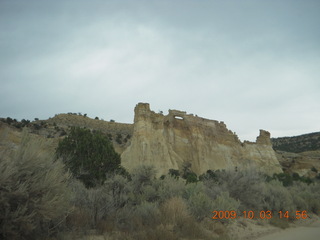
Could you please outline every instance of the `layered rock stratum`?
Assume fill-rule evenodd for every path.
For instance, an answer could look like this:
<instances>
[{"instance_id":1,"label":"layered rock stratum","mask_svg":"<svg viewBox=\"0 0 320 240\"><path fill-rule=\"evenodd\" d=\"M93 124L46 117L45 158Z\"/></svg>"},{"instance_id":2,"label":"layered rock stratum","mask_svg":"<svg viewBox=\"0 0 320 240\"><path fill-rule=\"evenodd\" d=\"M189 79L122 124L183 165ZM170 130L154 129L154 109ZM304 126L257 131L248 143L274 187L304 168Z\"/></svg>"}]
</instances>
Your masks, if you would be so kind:
<instances>
[{"instance_id":1,"label":"layered rock stratum","mask_svg":"<svg viewBox=\"0 0 320 240\"><path fill-rule=\"evenodd\" d=\"M129 171L141 164L150 164L156 167L159 175L168 173L169 168L181 170L186 166L191 166L191 170L200 175L209 169L239 169L254 166L269 174L284 171L290 173L296 172L304 176L315 177L320 170L320 133L305 134L300 136L270 139L270 132L261 130L256 142L241 142L235 133L229 130L223 122L205 119L182 111L170 110L168 116L151 111L148 103L139 103L135 109L134 124L129 124L93 119L84 115L70 113L66 114L58 114L47 120L36 120L26 124L27 131L32 135L32 139L41 139L46 143L43 151L54 153L59 141L66 135L70 126L86 127L92 130L98 130L107 135L112 142L117 152L122 155L122 163ZM0 150L1 154L15 150L20 143L22 135L21 123L15 121L10 123L4 118L0 118Z\"/></svg>"},{"instance_id":2,"label":"layered rock stratum","mask_svg":"<svg viewBox=\"0 0 320 240\"><path fill-rule=\"evenodd\" d=\"M122 163L129 171L138 165L143 164L151 165L155 166L158 171L158 175L167 174L169 169L173 169L182 170L186 165L191 166L191 170L197 174L201 174L205 172L209 169L215 170L220 169L241 169L249 167L255 167L269 174L282 172L281 167L271 143L269 132L262 130L255 143L246 141L242 143L235 133L227 129L225 123L199 117L182 111L174 110L169 110L168 116L151 111L148 103L138 103L135 108L135 112L133 134L130 144L121 155Z\"/></svg>"}]
</instances>

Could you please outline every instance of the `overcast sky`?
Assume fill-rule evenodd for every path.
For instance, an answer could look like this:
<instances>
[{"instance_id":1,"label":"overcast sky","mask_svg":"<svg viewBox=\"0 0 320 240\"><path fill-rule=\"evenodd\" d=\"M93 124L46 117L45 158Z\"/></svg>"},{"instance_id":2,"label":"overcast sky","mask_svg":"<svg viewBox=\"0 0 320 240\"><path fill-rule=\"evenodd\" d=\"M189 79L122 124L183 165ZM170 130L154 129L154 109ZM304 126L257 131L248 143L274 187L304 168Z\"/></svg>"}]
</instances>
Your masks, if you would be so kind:
<instances>
[{"instance_id":1,"label":"overcast sky","mask_svg":"<svg viewBox=\"0 0 320 240\"><path fill-rule=\"evenodd\" d=\"M0 0L0 117L24 118L32 120L36 117L46 119L58 113L76 112L87 113L89 117L98 117L108 120L113 119L118 122L133 123L134 107L139 102L148 102L155 112L161 110L166 114L169 109L183 110L206 118L224 121L229 129L237 133L241 140L255 140L260 128L270 131L273 137L288 136L320 131L320 0L233 0L181 0L138 1L80 0L68 1Z\"/></svg>"}]
</instances>

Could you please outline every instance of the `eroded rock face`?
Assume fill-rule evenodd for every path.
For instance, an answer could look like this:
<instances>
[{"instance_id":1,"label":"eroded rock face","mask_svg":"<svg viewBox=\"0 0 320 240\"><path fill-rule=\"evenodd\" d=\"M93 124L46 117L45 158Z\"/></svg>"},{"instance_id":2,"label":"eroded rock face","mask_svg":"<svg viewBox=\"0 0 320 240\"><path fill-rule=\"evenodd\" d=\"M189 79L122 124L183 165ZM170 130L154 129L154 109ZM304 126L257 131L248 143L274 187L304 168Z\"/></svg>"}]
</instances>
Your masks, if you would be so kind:
<instances>
[{"instance_id":1,"label":"eroded rock face","mask_svg":"<svg viewBox=\"0 0 320 240\"><path fill-rule=\"evenodd\" d=\"M278 159L283 169L287 172L291 174L293 173L297 173L301 176L309 177L313 178L317 176L317 175L320 170L320 151L308 151L300 153L296 153L280 151L276 151Z\"/></svg>"},{"instance_id":2,"label":"eroded rock face","mask_svg":"<svg viewBox=\"0 0 320 240\"><path fill-rule=\"evenodd\" d=\"M199 175L205 172L209 169L240 169L254 165L267 173L281 172L282 171L278 160L270 142L270 133L266 131L260 130L260 135L255 143L246 142L242 143L234 133L228 129L224 123L213 120L204 119L182 111L170 110L168 115L158 114L150 110L149 104L145 103L139 103L135 109L134 129L131 144L122 154L122 163L129 171L137 166L141 164L147 164L154 165L158 171L158 175L167 174L169 169L182 169L183 165L187 164L191 164L191 170Z\"/></svg>"}]
</instances>

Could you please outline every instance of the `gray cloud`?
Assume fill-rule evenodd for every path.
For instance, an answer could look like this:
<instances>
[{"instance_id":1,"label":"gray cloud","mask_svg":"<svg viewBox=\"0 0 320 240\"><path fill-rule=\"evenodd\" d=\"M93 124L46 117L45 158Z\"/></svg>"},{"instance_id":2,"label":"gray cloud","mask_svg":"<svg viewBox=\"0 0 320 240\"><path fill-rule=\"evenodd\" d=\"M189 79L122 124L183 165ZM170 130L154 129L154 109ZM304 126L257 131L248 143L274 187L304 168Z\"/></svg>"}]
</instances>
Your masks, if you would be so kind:
<instances>
[{"instance_id":1,"label":"gray cloud","mask_svg":"<svg viewBox=\"0 0 320 240\"><path fill-rule=\"evenodd\" d=\"M295 135L319 130L320 83L318 79L320 62L319 47L320 38L318 29L320 1L190 1L96 1L0 1L0 112L2 117L29 118L47 118L61 112L83 112L92 117L98 116L107 120L112 119L121 122L133 122L133 107L138 102L149 102L155 111L173 108L187 111L207 118L225 121L230 129L237 132L241 139L254 139L261 127L272 132L272 136Z\"/></svg>"}]
</instances>

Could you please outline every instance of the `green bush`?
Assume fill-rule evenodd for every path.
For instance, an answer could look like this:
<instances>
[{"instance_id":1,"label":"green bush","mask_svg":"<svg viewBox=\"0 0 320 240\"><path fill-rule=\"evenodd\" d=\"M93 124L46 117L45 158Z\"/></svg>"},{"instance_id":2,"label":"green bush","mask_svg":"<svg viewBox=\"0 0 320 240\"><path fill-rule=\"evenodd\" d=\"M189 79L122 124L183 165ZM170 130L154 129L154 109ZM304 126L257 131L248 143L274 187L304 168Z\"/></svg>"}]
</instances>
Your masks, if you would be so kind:
<instances>
[{"instance_id":1,"label":"green bush","mask_svg":"<svg viewBox=\"0 0 320 240\"><path fill-rule=\"evenodd\" d=\"M140 226L141 227L151 227L156 225L160 223L160 211L157 203L146 202L142 202L142 203L138 205L134 208L134 212L133 214L135 218L135 219Z\"/></svg>"},{"instance_id":2,"label":"green bush","mask_svg":"<svg viewBox=\"0 0 320 240\"><path fill-rule=\"evenodd\" d=\"M158 180L159 184L157 190L160 197L160 201L162 202L166 200L171 198L176 197L182 196L182 192L183 193L185 188L185 184L184 181L174 178L176 177L166 176L164 179L160 180Z\"/></svg>"},{"instance_id":3,"label":"green bush","mask_svg":"<svg viewBox=\"0 0 320 240\"><path fill-rule=\"evenodd\" d=\"M142 193L142 187L148 185L152 185L153 182L156 178L156 171L154 167L152 166L140 165L142 166L139 166L133 170L131 175L132 177L132 181L131 183L133 188L133 192L136 194L137 193Z\"/></svg>"},{"instance_id":4,"label":"green bush","mask_svg":"<svg viewBox=\"0 0 320 240\"><path fill-rule=\"evenodd\" d=\"M56 152L57 157L61 157L74 176L79 179L88 187L93 187L98 184L102 184L106 179L106 173L116 171L120 166L120 156L114 149L112 144L107 137L98 132L93 133L88 129L76 127L72 127L70 132L67 137L60 141Z\"/></svg>"},{"instance_id":5,"label":"green bush","mask_svg":"<svg viewBox=\"0 0 320 240\"><path fill-rule=\"evenodd\" d=\"M309 184L313 183L313 180L308 177L304 177L304 176L301 177L298 173L294 173L291 175L288 173L278 173L280 174L275 174L273 175L273 179L279 180L285 187L292 186L294 180L295 181L300 181Z\"/></svg>"},{"instance_id":6,"label":"green bush","mask_svg":"<svg viewBox=\"0 0 320 240\"><path fill-rule=\"evenodd\" d=\"M192 172L189 172L184 175L184 179L186 179L186 184L192 183L196 183L198 180L198 178L196 174Z\"/></svg>"},{"instance_id":7,"label":"green bush","mask_svg":"<svg viewBox=\"0 0 320 240\"><path fill-rule=\"evenodd\" d=\"M260 190L261 188L261 195L262 195L264 199L265 205L263 210L269 210L274 212L283 211L288 211L291 213L296 210L296 207L293 200L295 198L291 194L288 188L284 187L280 181L276 180L275 180L270 181L270 182L262 184Z\"/></svg>"},{"instance_id":8,"label":"green bush","mask_svg":"<svg viewBox=\"0 0 320 240\"><path fill-rule=\"evenodd\" d=\"M107 193L112 196L112 202L113 200L112 206L114 210L116 210L120 208L125 206L128 203L129 199L129 194L127 193L131 192L131 187L128 181L128 179L121 175L115 175L113 176L108 178L104 185L104 188Z\"/></svg>"},{"instance_id":9,"label":"green bush","mask_svg":"<svg viewBox=\"0 0 320 240\"><path fill-rule=\"evenodd\" d=\"M6 118L6 123L10 125L13 121L13 119L9 117Z\"/></svg>"},{"instance_id":10,"label":"green bush","mask_svg":"<svg viewBox=\"0 0 320 240\"><path fill-rule=\"evenodd\" d=\"M117 134L116 141L118 144L122 144L122 135L121 134Z\"/></svg>"},{"instance_id":11,"label":"green bush","mask_svg":"<svg viewBox=\"0 0 320 240\"><path fill-rule=\"evenodd\" d=\"M213 201L213 204L212 211L236 211L239 209L240 203L240 202L230 196L228 192L221 192L219 196Z\"/></svg>"},{"instance_id":12,"label":"green bush","mask_svg":"<svg viewBox=\"0 0 320 240\"><path fill-rule=\"evenodd\" d=\"M183 179L185 179L187 184L190 183L194 183L198 181L198 177L197 177L196 173L194 173L191 169L192 164L189 162L184 162L182 168L182 173L181 175Z\"/></svg>"},{"instance_id":13,"label":"green bush","mask_svg":"<svg viewBox=\"0 0 320 240\"><path fill-rule=\"evenodd\" d=\"M255 210L261 210L264 202L261 193L260 184L264 182L265 180L262 174L253 168L241 171L229 170L231 171L216 171L215 176L211 179L203 181L207 188L207 193L213 200L222 192L229 192L231 198L239 200L241 204L239 209L242 211L249 209L254 211Z\"/></svg>"},{"instance_id":14,"label":"green bush","mask_svg":"<svg viewBox=\"0 0 320 240\"><path fill-rule=\"evenodd\" d=\"M204 219L205 218L210 218L212 212L214 207L212 200L202 191L201 193L191 195L189 199L188 200L188 206L192 215L194 216L196 220L200 221Z\"/></svg>"},{"instance_id":15,"label":"green bush","mask_svg":"<svg viewBox=\"0 0 320 240\"><path fill-rule=\"evenodd\" d=\"M305 183L301 182L294 182L294 184L288 188L291 193L292 197L293 195L293 200L296 206L296 210L298 210L312 212L319 215L320 213L320 201L319 203L320 195L320 184L318 183L313 183L309 185Z\"/></svg>"},{"instance_id":16,"label":"green bush","mask_svg":"<svg viewBox=\"0 0 320 240\"><path fill-rule=\"evenodd\" d=\"M85 232L89 229L96 228L101 228L106 221L111 225L115 225L114 218L121 209L124 209L129 202L129 192L131 192L131 187L128 183L128 179L120 175L113 175L108 177L104 185L98 186L95 188L91 188L87 189L80 180L74 179L71 184L73 195L72 202L76 209L76 210L69 218L69 228L74 231L80 231ZM79 220L81 217L86 219Z\"/></svg>"},{"instance_id":17,"label":"green bush","mask_svg":"<svg viewBox=\"0 0 320 240\"><path fill-rule=\"evenodd\" d=\"M169 175L175 178L179 178L180 174L179 170L173 169L169 169Z\"/></svg>"},{"instance_id":18,"label":"green bush","mask_svg":"<svg viewBox=\"0 0 320 240\"><path fill-rule=\"evenodd\" d=\"M240 206L240 202L230 196L228 192L221 192L213 202L212 201L211 213L214 211L222 211L224 212L229 211L233 211L238 212ZM222 218L220 219L214 219L215 222L220 222L225 223L230 221L234 221L234 220L226 218ZM211 216L213 216L212 213Z\"/></svg>"},{"instance_id":19,"label":"green bush","mask_svg":"<svg viewBox=\"0 0 320 240\"><path fill-rule=\"evenodd\" d=\"M54 160L53 156L47 155L39 151L39 147L43 142L32 140L24 133L23 140L16 153L6 158L4 154L0 154L0 239L42 239L55 234L65 221L66 216L70 210L70 190L68 187L69 174L65 173L64 166L60 160Z\"/></svg>"},{"instance_id":20,"label":"green bush","mask_svg":"<svg viewBox=\"0 0 320 240\"><path fill-rule=\"evenodd\" d=\"M279 180L281 183L282 181L283 186L288 187L286 186L291 186L293 182L293 178L290 174L286 173L278 173L280 174L275 174L274 173L273 178Z\"/></svg>"},{"instance_id":21,"label":"green bush","mask_svg":"<svg viewBox=\"0 0 320 240\"><path fill-rule=\"evenodd\" d=\"M212 180L216 182L218 181L217 174L212 170L207 170L207 172L199 176L199 180L201 181L205 181Z\"/></svg>"}]
</instances>

